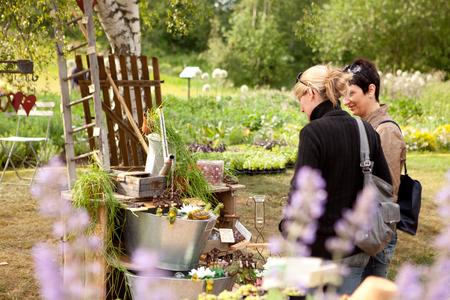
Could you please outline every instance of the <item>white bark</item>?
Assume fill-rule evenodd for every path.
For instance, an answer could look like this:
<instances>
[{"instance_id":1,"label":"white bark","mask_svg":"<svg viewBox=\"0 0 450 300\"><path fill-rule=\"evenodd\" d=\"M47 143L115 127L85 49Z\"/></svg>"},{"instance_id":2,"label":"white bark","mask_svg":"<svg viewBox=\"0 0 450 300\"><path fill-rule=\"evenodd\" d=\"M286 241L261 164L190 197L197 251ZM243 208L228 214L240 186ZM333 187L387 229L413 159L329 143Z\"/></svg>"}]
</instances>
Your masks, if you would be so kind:
<instances>
[{"instance_id":1,"label":"white bark","mask_svg":"<svg viewBox=\"0 0 450 300\"><path fill-rule=\"evenodd\" d=\"M100 21L109 41L113 51L116 54L141 55L141 40L140 25L138 0L98 0L95 8Z\"/></svg>"}]
</instances>

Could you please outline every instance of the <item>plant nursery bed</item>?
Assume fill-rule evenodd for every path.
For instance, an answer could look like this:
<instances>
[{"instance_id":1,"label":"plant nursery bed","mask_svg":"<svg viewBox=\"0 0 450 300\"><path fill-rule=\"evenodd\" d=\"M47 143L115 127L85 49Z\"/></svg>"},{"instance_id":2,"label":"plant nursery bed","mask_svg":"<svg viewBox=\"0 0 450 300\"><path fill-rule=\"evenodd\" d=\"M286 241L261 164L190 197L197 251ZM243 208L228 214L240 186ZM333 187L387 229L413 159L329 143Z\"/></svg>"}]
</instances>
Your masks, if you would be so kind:
<instances>
[{"instance_id":1,"label":"plant nursery bed","mask_svg":"<svg viewBox=\"0 0 450 300\"><path fill-rule=\"evenodd\" d=\"M272 169L254 170L245 169L243 170L235 170L235 173L238 175L251 175L249 176L258 175L266 174L264 175L271 174L278 174L286 172L286 168L282 168L278 169Z\"/></svg>"}]
</instances>

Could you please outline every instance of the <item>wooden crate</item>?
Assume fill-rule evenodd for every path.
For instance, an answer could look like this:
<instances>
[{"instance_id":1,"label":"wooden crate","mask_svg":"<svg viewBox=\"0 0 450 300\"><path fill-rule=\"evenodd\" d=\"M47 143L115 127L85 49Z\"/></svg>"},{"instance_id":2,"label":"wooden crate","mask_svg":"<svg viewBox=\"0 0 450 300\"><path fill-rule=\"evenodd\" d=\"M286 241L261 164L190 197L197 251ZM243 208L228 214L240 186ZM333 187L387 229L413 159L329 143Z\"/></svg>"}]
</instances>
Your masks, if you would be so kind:
<instances>
[{"instance_id":1,"label":"wooden crate","mask_svg":"<svg viewBox=\"0 0 450 300\"><path fill-rule=\"evenodd\" d=\"M119 171L115 173L115 177L117 188L117 192L124 195L137 198L145 198L157 196L163 193L167 187L166 182L166 176L150 176L150 174L142 171L122 172Z\"/></svg>"}]
</instances>

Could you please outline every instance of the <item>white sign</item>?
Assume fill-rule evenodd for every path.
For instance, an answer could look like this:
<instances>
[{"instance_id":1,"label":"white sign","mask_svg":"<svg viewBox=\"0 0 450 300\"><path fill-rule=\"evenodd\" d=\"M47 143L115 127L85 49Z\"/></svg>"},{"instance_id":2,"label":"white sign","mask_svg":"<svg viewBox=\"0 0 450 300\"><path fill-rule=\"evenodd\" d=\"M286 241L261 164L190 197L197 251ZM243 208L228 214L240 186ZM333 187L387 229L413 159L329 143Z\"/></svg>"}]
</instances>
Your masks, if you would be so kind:
<instances>
[{"instance_id":1,"label":"white sign","mask_svg":"<svg viewBox=\"0 0 450 300\"><path fill-rule=\"evenodd\" d=\"M219 230L221 242L224 243L235 243L234 234L233 235L233 230L228 228L220 228Z\"/></svg>"},{"instance_id":2,"label":"white sign","mask_svg":"<svg viewBox=\"0 0 450 300\"><path fill-rule=\"evenodd\" d=\"M197 76L200 76L201 74L202 73L200 68L198 67L185 67L181 73L179 75L180 78L193 78Z\"/></svg>"},{"instance_id":3,"label":"white sign","mask_svg":"<svg viewBox=\"0 0 450 300\"><path fill-rule=\"evenodd\" d=\"M239 221L236 221L235 226L235 227L244 237L247 241L250 241L252 236L251 232Z\"/></svg>"}]
</instances>

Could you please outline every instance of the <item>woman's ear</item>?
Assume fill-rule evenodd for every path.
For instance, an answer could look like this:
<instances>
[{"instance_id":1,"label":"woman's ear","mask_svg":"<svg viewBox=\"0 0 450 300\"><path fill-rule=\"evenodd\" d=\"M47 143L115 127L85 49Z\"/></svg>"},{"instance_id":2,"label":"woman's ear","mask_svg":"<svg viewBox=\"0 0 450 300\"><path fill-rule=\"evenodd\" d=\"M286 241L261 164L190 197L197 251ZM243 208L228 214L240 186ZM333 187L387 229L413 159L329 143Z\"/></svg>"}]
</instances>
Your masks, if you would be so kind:
<instances>
[{"instance_id":1,"label":"woman's ear","mask_svg":"<svg viewBox=\"0 0 450 300\"><path fill-rule=\"evenodd\" d=\"M374 96L376 91L376 86L374 84L370 84L368 88L368 91L369 95Z\"/></svg>"}]
</instances>

